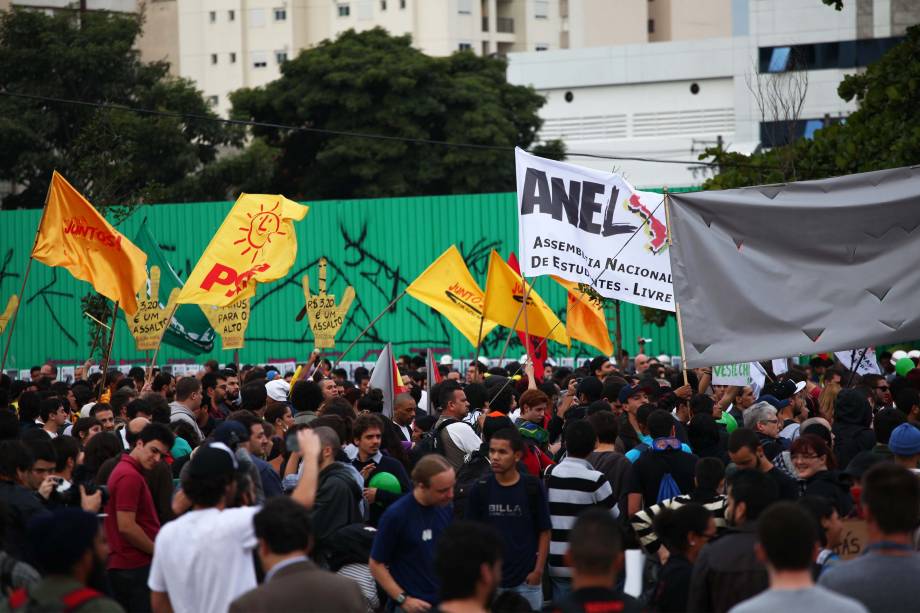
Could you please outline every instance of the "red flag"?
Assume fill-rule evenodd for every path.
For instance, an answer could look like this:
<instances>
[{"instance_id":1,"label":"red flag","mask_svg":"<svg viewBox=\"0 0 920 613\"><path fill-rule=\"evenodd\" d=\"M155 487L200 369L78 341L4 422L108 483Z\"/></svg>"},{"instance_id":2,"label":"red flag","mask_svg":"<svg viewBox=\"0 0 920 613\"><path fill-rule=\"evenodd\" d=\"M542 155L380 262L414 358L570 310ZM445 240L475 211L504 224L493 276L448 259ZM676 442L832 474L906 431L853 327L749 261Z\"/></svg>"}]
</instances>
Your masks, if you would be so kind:
<instances>
[{"instance_id":1,"label":"red flag","mask_svg":"<svg viewBox=\"0 0 920 613\"><path fill-rule=\"evenodd\" d=\"M532 335L529 335L529 344L527 341L528 336L522 332L518 332L519 338L522 344L527 349L527 354L534 365L534 372L537 382L542 382L545 368L545 362L548 357L547 348L547 344L543 338ZM520 268L516 255L512 252L508 258L508 264L516 273L520 274Z\"/></svg>"}]
</instances>

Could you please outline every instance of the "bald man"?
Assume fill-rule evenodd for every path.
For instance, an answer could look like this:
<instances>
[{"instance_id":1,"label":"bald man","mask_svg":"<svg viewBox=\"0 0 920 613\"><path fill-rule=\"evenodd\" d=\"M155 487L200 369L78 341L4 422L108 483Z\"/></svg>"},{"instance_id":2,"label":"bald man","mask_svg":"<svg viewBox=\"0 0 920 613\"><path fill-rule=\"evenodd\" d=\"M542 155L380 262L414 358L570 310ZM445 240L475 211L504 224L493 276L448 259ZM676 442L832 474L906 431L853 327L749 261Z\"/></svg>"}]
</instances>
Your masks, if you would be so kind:
<instances>
[{"instance_id":1,"label":"bald man","mask_svg":"<svg viewBox=\"0 0 920 613\"><path fill-rule=\"evenodd\" d=\"M416 416L417 403L410 394L404 393L396 396L394 403L394 412L392 421L397 427L401 440L406 441L411 441L411 425Z\"/></svg>"},{"instance_id":2,"label":"bald man","mask_svg":"<svg viewBox=\"0 0 920 613\"><path fill-rule=\"evenodd\" d=\"M175 518L171 505L173 490L172 472L164 457L153 469L143 471L143 475L152 495L155 509L161 525ZM125 431L125 438L129 449L133 448L136 443L139 434L147 424L152 423L147 418L139 417L128 422ZM96 478L97 484L107 484L110 475L120 460L121 456L108 459L101 465Z\"/></svg>"},{"instance_id":3,"label":"bald man","mask_svg":"<svg viewBox=\"0 0 920 613\"><path fill-rule=\"evenodd\" d=\"M636 376L642 376L644 372L648 369L650 360L648 356L642 353L636 355L634 362Z\"/></svg>"}]
</instances>

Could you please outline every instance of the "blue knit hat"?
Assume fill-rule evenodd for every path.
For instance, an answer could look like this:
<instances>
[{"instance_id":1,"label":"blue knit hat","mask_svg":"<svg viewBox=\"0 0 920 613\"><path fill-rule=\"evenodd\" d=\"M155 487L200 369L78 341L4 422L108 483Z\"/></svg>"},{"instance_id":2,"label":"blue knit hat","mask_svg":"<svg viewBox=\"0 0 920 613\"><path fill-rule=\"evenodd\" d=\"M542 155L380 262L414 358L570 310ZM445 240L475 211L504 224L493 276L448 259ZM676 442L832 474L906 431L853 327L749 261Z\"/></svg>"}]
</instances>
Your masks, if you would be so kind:
<instances>
[{"instance_id":1,"label":"blue knit hat","mask_svg":"<svg viewBox=\"0 0 920 613\"><path fill-rule=\"evenodd\" d=\"M893 430L890 437L888 445L889 449L896 455L903 456L910 456L920 454L920 431L914 426L908 423L902 423Z\"/></svg>"}]
</instances>

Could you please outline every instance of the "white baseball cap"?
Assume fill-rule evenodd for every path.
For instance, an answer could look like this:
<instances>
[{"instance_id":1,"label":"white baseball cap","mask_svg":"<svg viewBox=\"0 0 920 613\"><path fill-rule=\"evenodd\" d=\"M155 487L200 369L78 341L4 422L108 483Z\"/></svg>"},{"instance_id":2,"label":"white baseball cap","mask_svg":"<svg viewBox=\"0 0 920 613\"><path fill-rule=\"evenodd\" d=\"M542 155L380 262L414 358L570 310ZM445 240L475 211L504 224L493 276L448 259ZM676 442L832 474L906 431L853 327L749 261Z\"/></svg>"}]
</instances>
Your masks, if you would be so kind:
<instances>
[{"instance_id":1,"label":"white baseball cap","mask_svg":"<svg viewBox=\"0 0 920 613\"><path fill-rule=\"evenodd\" d=\"M911 358L912 359L920 358L920 350L916 349L912 350L907 353L907 357Z\"/></svg>"},{"instance_id":2,"label":"white baseball cap","mask_svg":"<svg viewBox=\"0 0 920 613\"><path fill-rule=\"evenodd\" d=\"M444 354L440 359L439 362L442 365L452 365L454 360L452 356L448 354Z\"/></svg>"},{"instance_id":3,"label":"white baseball cap","mask_svg":"<svg viewBox=\"0 0 920 613\"><path fill-rule=\"evenodd\" d=\"M905 357L908 357L908 353L906 351L902 350L897 350L892 353L892 360L896 362L897 361Z\"/></svg>"},{"instance_id":4,"label":"white baseball cap","mask_svg":"<svg viewBox=\"0 0 920 613\"><path fill-rule=\"evenodd\" d=\"M265 384L265 386L268 397L276 401L283 402L287 400L290 392L290 384L280 377Z\"/></svg>"}]
</instances>

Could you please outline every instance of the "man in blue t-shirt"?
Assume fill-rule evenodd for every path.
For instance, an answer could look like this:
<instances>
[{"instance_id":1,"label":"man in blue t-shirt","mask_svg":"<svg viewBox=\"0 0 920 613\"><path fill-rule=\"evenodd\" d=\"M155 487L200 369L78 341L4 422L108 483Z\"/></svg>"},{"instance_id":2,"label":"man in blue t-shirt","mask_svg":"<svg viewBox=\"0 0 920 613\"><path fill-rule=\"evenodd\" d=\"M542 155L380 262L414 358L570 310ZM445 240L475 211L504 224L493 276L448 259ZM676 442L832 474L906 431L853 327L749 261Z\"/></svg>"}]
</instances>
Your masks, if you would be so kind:
<instances>
[{"instance_id":1,"label":"man in blue t-shirt","mask_svg":"<svg viewBox=\"0 0 920 613\"><path fill-rule=\"evenodd\" d=\"M551 523L546 493L540 481L535 477L520 474L517 467L523 453L524 443L519 431L506 427L493 434L489 442L489 454L493 475L477 482L470 491L467 515L469 519L486 523L494 527L503 537L502 589L516 592L525 597L533 610L542 610L542 577L549 550Z\"/></svg>"},{"instance_id":2,"label":"man in blue t-shirt","mask_svg":"<svg viewBox=\"0 0 920 613\"><path fill-rule=\"evenodd\" d=\"M373 577L399 608L407 613L419 613L438 603L440 586L434 570L435 547L440 535L451 521L453 513L451 505L454 491L455 477L453 468L443 456L431 453L418 461L411 474L414 487L411 495L404 496L387 508L380 520L371 553L370 568Z\"/></svg>"}]
</instances>

